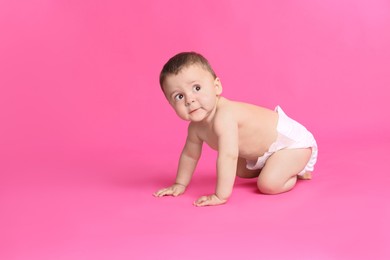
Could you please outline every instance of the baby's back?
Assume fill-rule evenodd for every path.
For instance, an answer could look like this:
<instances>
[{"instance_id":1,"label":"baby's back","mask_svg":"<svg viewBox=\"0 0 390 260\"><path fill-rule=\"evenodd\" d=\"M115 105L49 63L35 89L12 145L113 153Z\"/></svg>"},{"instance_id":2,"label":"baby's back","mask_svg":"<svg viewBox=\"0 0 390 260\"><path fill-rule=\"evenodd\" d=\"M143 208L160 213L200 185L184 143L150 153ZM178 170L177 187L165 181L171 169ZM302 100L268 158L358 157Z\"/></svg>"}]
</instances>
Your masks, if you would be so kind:
<instances>
[{"instance_id":1,"label":"baby's back","mask_svg":"<svg viewBox=\"0 0 390 260\"><path fill-rule=\"evenodd\" d=\"M231 111L232 116L238 125L239 143L239 156L248 160L255 160L266 152L277 137L277 129L278 115L276 112L269 109L245 103L233 101L223 98L221 104L221 110L223 106L227 106L227 109Z\"/></svg>"}]
</instances>

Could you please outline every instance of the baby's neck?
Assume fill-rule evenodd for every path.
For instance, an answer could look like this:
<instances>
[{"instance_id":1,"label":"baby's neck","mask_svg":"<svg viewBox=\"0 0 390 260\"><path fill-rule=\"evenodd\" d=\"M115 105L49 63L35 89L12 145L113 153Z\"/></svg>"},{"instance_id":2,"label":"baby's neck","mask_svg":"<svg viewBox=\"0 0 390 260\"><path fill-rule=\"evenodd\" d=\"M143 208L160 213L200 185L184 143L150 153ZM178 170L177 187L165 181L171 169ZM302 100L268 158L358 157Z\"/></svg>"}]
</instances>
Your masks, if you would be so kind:
<instances>
[{"instance_id":1,"label":"baby's neck","mask_svg":"<svg viewBox=\"0 0 390 260\"><path fill-rule=\"evenodd\" d=\"M214 108L210 114L203 120L200 122L198 122L204 126L202 127L212 127L214 123L215 116L221 103L223 103L225 99L221 96L218 96L216 100L216 102Z\"/></svg>"}]
</instances>

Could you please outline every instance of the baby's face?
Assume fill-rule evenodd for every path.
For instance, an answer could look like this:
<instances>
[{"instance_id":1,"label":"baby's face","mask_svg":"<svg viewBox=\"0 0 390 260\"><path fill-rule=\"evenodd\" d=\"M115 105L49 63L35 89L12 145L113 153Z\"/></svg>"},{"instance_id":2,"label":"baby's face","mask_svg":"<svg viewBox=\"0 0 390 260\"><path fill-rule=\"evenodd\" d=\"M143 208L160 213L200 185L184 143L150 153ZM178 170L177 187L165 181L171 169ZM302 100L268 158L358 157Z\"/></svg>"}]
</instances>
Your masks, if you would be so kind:
<instances>
[{"instance_id":1,"label":"baby's face","mask_svg":"<svg viewBox=\"0 0 390 260\"><path fill-rule=\"evenodd\" d=\"M215 110L218 96L222 93L222 88L219 78L214 79L211 73L201 67L200 65L195 64L184 68L176 75L168 75L163 85L164 92L167 99L179 117L186 121L200 122L212 115Z\"/></svg>"}]
</instances>

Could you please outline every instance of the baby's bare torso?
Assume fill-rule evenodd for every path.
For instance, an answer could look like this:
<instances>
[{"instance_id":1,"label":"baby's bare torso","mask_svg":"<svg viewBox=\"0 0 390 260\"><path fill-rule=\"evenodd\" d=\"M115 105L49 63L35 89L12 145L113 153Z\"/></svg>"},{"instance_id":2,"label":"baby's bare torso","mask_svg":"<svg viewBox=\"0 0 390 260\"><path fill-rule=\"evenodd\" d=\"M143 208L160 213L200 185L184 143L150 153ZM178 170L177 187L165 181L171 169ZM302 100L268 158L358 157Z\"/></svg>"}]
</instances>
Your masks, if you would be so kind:
<instances>
[{"instance_id":1,"label":"baby's bare torso","mask_svg":"<svg viewBox=\"0 0 390 260\"><path fill-rule=\"evenodd\" d=\"M239 157L249 160L256 160L266 152L277 137L277 130L278 114L271 110L253 105L249 104L232 101L222 97L220 97L215 115L215 119L211 122L207 124L203 123L195 123L195 127L198 137L209 145L213 150L218 150L218 137L214 130L214 123L216 118L226 112L229 116L229 120L233 120L236 124L238 129L238 141Z\"/></svg>"}]
</instances>

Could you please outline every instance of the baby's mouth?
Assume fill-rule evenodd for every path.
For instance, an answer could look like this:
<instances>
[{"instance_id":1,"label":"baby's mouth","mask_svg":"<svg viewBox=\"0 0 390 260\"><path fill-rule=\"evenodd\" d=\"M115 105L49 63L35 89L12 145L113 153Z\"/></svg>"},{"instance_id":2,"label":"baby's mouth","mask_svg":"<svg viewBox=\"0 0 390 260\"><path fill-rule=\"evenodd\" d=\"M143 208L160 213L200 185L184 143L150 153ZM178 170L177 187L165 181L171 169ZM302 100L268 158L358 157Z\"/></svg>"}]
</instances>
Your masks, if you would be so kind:
<instances>
[{"instance_id":1,"label":"baby's mouth","mask_svg":"<svg viewBox=\"0 0 390 260\"><path fill-rule=\"evenodd\" d=\"M189 112L189 114L191 114L195 112L201 108L196 108L198 109L195 109Z\"/></svg>"}]
</instances>

